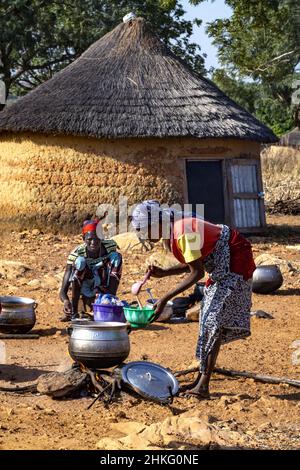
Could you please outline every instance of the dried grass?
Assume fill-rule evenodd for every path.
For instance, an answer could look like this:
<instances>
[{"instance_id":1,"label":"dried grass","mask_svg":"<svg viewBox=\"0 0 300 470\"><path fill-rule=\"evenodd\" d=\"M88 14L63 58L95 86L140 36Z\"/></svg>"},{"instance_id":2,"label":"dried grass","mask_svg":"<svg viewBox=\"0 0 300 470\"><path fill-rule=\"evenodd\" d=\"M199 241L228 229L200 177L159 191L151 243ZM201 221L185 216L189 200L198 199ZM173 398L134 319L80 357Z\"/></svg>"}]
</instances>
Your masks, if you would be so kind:
<instances>
[{"instance_id":1,"label":"dried grass","mask_svg":"<svg viewBox=\"0 0 300 470\"><path fill-rule=\"evenodd\" d=\"M230 99L209 80L193 72L183 61L179 60L152 31L142 18L130 23L122 23L95 43L74 62L0 113L0 131L21 132L31 131L45 134L90 136L98 138L163 137L234 138L262 142L276 142L276 136L253 116Z\"/></svg>"},{"instance_id":2,"label":"dried grass","mask_svg":"<svg viewBox=\"0 0 300 470\"><path fill-rule=\"evenodd\" d=\"M272 213L300 214L300 150L286 147L276 146L271 146L262 152L262 166L266 206L268 211Z\"/></svg>"}]
</instances>

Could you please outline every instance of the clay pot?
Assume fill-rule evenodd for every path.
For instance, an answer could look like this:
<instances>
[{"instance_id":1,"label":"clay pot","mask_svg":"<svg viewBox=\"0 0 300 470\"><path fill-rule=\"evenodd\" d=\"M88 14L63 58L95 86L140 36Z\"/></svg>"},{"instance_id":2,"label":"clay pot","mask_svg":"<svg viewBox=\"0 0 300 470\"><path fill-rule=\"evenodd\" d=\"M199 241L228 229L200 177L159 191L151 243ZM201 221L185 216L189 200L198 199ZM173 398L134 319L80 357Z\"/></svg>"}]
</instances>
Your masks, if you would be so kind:
<instances>
[{"instance_id":1,"label":"clay pot","mask_svg":"<svg viewBox=\"0 0 300 470\"><path fill-rule=\"evenodd\" d=\"M280 270L277 265L263 265L257 267L253 274L253 279L252 292L260 294L269 294L275 291L281 287L283 283L283 278Z\"/></svg>"}]
</instances>

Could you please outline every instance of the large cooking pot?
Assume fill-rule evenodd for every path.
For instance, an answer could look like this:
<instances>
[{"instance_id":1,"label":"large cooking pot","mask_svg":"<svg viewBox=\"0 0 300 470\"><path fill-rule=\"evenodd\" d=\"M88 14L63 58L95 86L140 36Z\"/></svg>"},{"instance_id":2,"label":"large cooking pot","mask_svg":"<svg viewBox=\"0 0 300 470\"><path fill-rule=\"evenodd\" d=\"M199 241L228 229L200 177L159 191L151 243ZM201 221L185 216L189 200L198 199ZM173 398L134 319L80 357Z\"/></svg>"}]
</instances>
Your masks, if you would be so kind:
<instances>
[{"instance_id":1,"label":"large cooking pot","mask_svg":"<svg viewBox=\"0 0 300 470\"><path fill-rule=\"evenodd\" d=\"M82 320L77 320L72 322L72 326L67 329L70 336L69 345L69 352L72 358L90 368L108 368L120 364L128 357L130 350L130 344L128 335L130 326L125 323L111 322L98 322Z\"/></svg>"},{"instance_id":2,"label":"large cooking pot","mask_svg":"<svg viewBox=\"0 0 300 470\"><path fill-rule=\"evenodd\" d=\"M17 334L23 334L28 332L32 329L35 324L36 320L36 316L35 312L37 304L33 299L21 297L11 296L7 296L3 297L0 297L0 333Z\"/></svg>"},{"instance_id":3,"label":"large cooking pot","mask_svg":"<svg viewBox=\"0 0 300 470\"><path fill-rule=\"evenodd\" d=\"M277 265L263 265L257 267L253 274L253 281L252 288L253 292L260 294L269 294L275 291L280 288L283 282L283 278L280 270Z\"/></svg>"}]
</instances>

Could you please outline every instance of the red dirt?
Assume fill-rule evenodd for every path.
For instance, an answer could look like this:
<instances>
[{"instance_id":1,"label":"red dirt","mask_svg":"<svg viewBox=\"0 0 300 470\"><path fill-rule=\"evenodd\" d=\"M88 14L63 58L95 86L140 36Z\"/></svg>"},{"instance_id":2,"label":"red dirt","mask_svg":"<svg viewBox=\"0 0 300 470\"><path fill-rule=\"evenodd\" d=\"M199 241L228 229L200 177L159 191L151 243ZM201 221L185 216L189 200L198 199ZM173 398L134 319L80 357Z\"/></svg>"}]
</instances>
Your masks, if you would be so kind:
<instances>
[{"instance_id":1,"label":"red dirt","mask_svg":"<svg viewBox=\"0 0 300 470\"><path fill-rule=\"evenodd\" d=\"M70 399L58 401L44 396L1 393L0 422L0 449L95 449L100 438L116 435L110 429L110 423L124 420L139 421L150 424L172 415L170 409L138 398L126 397L106 409L100 402L89 411L85 410L93 398ZM19 261L32 268L24 276L13 280L1 279L0 295L18 295L32 297L39 303L37 324L33 330L41 335L39 340L6 340L7 363L0 366L0 386L24 385L33 381L42 373L55 370L62 361L68 357L65 327L58 319L63 309L58 298L57 287L32 290L28 284L31 279L39 279L48 274L53 276L62 270L68 252L80 241L80 237L30 233L24 235L17 233L7 236L2 244L2 259ZM195 408L212 417L231 429L242 431L254 436L258 445L264 448L283 449L296 449L300 447L300 390L285 385L268 385L241 378L230 378L214 374L211 384L212 400L199 402L195 399L178 398L173 402L177 412ZM252 318L252 337L223 347L219 356L217 366L258 373L300 379L300 365L293 365L291 343L300 338L300 316L299 307L300 273L285 276L284 286L275 294L262 296L253 295L253 310L261 309L273 314L274 320ZM131 352L129 360L147 359L175 370L187 368L193 360L198 331L198 323L176 324L156 324L145 329L133 332L131 336ZM290 227L300 226L300 217L273 217L268 218L274 226L267 238L253 237L255 255L267 253L299 262L299 251L287 249L286 245L300 244L294 231L287 237L287 229L279 225L286 224ZM124 258L125 266L120 291L125 290L139 277L132 274L143 267L147 255L126 254ZM173 278L156 281L150 281L154 295L158 297L177 281Z\"/></svg>"}]
</instances>

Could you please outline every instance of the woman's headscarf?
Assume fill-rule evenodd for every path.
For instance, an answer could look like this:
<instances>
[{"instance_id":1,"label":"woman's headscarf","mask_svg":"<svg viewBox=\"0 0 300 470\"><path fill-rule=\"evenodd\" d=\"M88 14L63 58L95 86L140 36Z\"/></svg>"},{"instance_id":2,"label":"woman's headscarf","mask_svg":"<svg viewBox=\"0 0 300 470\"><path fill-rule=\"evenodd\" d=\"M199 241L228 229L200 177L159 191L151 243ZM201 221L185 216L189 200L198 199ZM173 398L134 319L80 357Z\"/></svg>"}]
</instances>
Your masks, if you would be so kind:
<instances>
[{"instance_id":1,"label":"woman's headscarf","mask_svg":"<svg viewBox=\"0 0 300 470\"><path fill-rule=\"evenodd\" d=\"M190 212L184 212L176 210L173 208L165 208L161 206L159 202L155 200L146 200L136 206L132 213L131 222L134 229L138 231L143 231L147 230L149 226L157 226L161 221L163 224L167 224L184 217L188 217L194 215Z\"/></svg>"},{"instance_id":2,"label":"woman's headscarf","mask_svg":"<svg viewBox=\"0 0 300 470\"><path fill-rule=\"evenodd\" d=\"M107 216L108 212L106 211L103 216L99 217L94 217L96 218L86 220L83 222L82 231L83 236L87 234L89 232L93 232L94 230L97 234L98 238L103 238L102 229L100 222Z\"/></svg>"}]
</instances>

